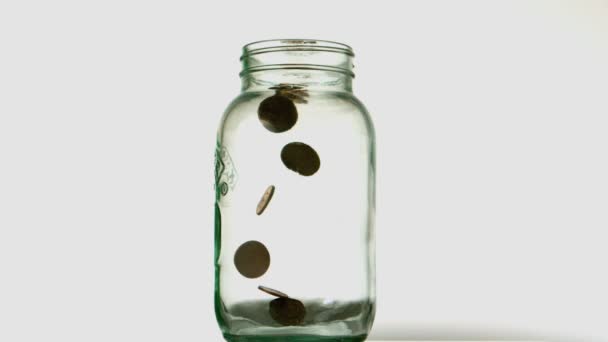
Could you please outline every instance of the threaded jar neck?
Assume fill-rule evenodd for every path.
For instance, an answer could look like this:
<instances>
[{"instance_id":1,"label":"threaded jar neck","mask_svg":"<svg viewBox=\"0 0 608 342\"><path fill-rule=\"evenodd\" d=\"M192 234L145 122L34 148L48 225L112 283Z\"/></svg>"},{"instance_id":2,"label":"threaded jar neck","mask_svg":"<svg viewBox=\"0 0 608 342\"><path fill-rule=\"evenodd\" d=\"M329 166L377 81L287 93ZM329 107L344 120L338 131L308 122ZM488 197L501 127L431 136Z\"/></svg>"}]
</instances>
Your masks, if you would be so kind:
<instances>
[{"instance_id":1,"label":"threaded jar neck","mask_svg":"<svg viewBox=\"0 0 608 342\"><path fill-rule=\"evenodd\" d=\"M347 45L329 41L305 39L284 39L282 40L268 40L251 43L244 46L241 58L242 70L240 74L243 84L243 90L256 90L260 88L266 88L282 84L288 84L311 88L318 88L351 91L352 78L354 77L352 60L354 56L352 49Z\"/></svg>"}]
</instances>

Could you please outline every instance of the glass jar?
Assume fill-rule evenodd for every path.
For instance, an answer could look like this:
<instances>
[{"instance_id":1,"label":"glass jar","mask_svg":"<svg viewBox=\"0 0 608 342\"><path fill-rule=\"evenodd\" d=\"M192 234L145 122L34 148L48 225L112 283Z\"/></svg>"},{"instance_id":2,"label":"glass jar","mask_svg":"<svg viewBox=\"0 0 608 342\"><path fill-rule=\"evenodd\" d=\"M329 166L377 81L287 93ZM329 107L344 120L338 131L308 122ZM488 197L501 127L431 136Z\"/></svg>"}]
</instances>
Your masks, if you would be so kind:
<instances>
[{"instance_id":1,"label":"glass jar","mask_svg":"<svg viewBox=\"0 0 608 342\"><path fill-rule=\"evenodd\" d=\"M215 314L225 339L229 341L363 341L369 332L375 315L375 257L374 224L375 202L375 145L373 124L365 107L352 93L352 49L345 44L316 40L271 40L248 44L242 50L241 92L225 111L217 135L215 185Z\"/></svg>"}]
</instances>

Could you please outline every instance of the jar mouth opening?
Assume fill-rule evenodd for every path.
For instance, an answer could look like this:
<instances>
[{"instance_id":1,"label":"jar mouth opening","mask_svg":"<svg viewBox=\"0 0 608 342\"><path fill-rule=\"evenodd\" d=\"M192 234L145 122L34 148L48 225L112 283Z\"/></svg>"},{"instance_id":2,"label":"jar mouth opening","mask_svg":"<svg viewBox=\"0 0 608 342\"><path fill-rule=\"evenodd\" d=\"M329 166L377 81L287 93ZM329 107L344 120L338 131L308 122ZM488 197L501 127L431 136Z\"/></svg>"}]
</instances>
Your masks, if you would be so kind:
<instances>
[{"instance_id":1,"label":"jar mouth opening","mask_svg":"<svg viewBox=\"0 0 608 342\"><path fill-rule=\"evenodd\" d=\"M354 54L352 48L345 44L326 40L306 39L275 39L271 40L262 40L248 44L243 47L243 53L240 59L242 61L243 67L240 76L260 71L283 69L318 70L332 72L338 72L349 76L354 77L352 61Z\"/></svg>"},{"instance_id":2,"label":"jar mouth opening","mask_svg":"<svg viewBox=\"0 0 608 342\"><path fill-rule=\"evenodd\" d=\"M250 56L263 53L285 51L320 51L340 53L353 57L354 57L354 53L351 47L345 44L333 41L312 39L273 39L257 41L247 44L243 47L243 53L240 59L242 60Z\"/></svg>"}]
</instances>

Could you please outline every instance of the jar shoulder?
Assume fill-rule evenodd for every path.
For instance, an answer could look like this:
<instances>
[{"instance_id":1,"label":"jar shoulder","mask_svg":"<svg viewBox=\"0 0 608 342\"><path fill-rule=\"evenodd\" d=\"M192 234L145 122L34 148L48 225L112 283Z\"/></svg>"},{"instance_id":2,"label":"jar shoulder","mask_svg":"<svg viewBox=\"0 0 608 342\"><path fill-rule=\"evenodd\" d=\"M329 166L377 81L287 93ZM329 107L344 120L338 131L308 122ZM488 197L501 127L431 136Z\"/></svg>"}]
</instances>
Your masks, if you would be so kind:
<instances>
[{"instance_id":1,"label":"jar shoulder","mask_svg":"<svg viewBox=\"0 0 608 342\"><path fill-rule=\"evenodd\" d=\"M303 120L314 118L319 125L325 122L341 122L345 124L345 128L355 126L366 131L370 137L374 137L374 127L372 118L363 102L352 93L347 92L309 91L291 98L298 113ZM242 92L229 104L224 113L220 122L219 133L228 128L233 129L241 126L248 121L259 120L259 109L262 102L276 94L272 90L262 92Z\"/></svg>"}]
</instances>

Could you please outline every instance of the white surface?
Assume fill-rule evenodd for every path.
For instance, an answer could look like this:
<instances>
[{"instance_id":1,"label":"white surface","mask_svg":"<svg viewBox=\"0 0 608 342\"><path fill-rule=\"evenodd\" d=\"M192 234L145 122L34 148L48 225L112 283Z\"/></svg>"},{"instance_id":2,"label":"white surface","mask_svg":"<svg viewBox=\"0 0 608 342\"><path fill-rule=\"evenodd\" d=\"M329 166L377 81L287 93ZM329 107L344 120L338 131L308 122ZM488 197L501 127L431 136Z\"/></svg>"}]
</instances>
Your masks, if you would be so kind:
<instances>
[{"instance_id":1,"label":"white surface","mask_svg":"<svg viewBox=\"0 0 608 342\"><path fill-rule=\"evenodd\" d=\"M608 133L608 6L606 1L529 1L525 2L447 1L392 2L314 1L219 2L110 0L106 1L2 1L0 10L0 341L206 341L220 339L212 311L212 166L215 128L222 111L238 90L239 48L249 41L280 37L306 37L335 40L352 45L357 53L355 90L374 116L378 138L378 314L372 338L443 339L536 339L607 339L606 230L608 226Z\"/></svg>"}]
</instances>

